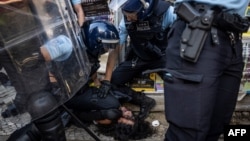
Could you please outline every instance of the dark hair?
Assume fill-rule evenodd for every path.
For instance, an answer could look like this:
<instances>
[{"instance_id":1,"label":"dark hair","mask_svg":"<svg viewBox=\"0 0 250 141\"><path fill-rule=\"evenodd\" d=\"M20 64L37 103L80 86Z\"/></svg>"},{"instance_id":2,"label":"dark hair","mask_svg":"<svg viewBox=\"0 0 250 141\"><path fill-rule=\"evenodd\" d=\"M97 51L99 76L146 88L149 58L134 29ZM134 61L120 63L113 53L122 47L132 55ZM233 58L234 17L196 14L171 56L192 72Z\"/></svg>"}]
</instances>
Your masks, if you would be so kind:
<instances>
[{"instance_id":1,"label":"dark hair","mask_svg":"<svg viewBox=\"0 0 250 141\"><path fill-rule=\"evenodd\" d=\"M114 138L115 139L121 141L127 141L130 139L137 140L146 138L152 135L154 130L152 128L150 125L151 124L147 121L136 119L134 125L130 125L122 123L114 123L110 125L98 125L98 131L103 134L107 136L113 136Z\"/></svg>"}]
</instances>

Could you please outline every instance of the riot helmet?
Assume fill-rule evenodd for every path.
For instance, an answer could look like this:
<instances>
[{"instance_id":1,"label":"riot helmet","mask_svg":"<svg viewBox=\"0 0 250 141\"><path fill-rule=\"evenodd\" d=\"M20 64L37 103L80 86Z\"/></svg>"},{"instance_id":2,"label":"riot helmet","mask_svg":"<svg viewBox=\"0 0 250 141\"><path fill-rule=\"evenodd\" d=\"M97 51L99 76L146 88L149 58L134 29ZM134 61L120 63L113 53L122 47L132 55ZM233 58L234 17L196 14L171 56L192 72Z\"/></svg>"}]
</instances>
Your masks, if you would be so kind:
<instances>
[{"instance_id":1,"label":"riot helmet","mask_svg":"<svg viewBox=\"0 0 250 141\"><path fill-rule=\"evenodd\" d=\"M87 52L93 56L93 57L98 58L103 54L107 52L109 48L110 49L113 49L118 45L119 41L119 36L117 28L112 24L106 21L100 20L91 20L84 22L84 23L82 27L83 39L87 49Z\"/></svg>"},{"instance_id":2,"label":"riot helmet","mask_svg":"<svg viewBox=\"0 0 250 141\"><path fill-rule=\"evenodd\" d=\"M153 6L153 0L126 0L128 1L124 3L121 7L122 12L125 13L133 13L137 15L137 19L139 20L143 20L149 16L151 15Z\"/></svg>"}]
</instances>

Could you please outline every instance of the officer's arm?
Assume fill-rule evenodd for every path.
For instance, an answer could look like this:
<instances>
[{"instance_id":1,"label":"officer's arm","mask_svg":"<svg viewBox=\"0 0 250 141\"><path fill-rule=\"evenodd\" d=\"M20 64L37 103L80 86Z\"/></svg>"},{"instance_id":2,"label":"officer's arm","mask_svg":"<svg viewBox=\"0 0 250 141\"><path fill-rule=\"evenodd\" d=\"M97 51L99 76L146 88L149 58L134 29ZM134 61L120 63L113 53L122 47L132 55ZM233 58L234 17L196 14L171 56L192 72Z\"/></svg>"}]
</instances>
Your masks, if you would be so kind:
<instances>
[{"instance_id":1,"label":"officer's arm","mask_svg":"<svg viewBox=\"0 0 250 141\"><path fill-rule=\"evenodd\" d=\"M58 61L62 61L67 59L70 55L72 53L73 47L71 40L66 36L64 35L60 35L50 40L46 43L40 47L41 54L42 54L46 62L47 61L52 61L50 60Z\"/></svg>"},{"instance_id":2,"label":"officer's arm","mask_svg":"<svg viewBox=\"0 0 250 141\"><path fill-rule=\"evenodd\" d=\"M52 60L48 51L43 45L41 48L40 46L40 49L41 53L45 60L46 62L47 60L47 62Z\"/></svg>"},{"instance_id":3,"label":"officer's arm","mask_svg":"<svg viewBox=\"0 0 250 141\"><path fill-rule=\"evenodd\" d=\"M170 6L166 12L165 12L163 16L162 27L164 29L168 29L166 28L171 27L174 22L177 18L177 16L174 11L174 7L172 6Z\"/></svg>"},{"instance_id":4,"label":"officer's arm","mask_svg":"<svg viewBox=\"0 0 250 141\"><path fill-rule=\"evenodd\" d=\"M106 70L104 80L106 80L110 81L112 76L112 71L113 73L114 68L118 61L118 57L120 52L120 49L123 47L120 46L116 47L116 48L109 51L109 55L107 61Z\"/></svg>"},{"instance_id":5,"label":"officer's arm","mask_svg":"<svg viewBox=\"0 0 250 141\"><path fill-rule=\"evenodd\" d=\"M84 22L85 18L85 16L81 3L80 4L76 4L74 5L74 9L77 15L79 25L82 26Z\"/></svg>"},{"instance_id":6,"label":"officer's arm","mask_svg":"<svg viewBox=\"0 0 250 141\"><path fill-rule=\"evenodd\" d=\"M120 23L119 26L119 31L120 45L114 49L109 51L109 54L107 62L105 75L104 80L106 80L110 81L112 76L112 73L114 69L116 64L117 64L119 55L121 51L123 46L124 46L128 35L125 25L124 19L122 18Z\"/></svg>"}]
</instances>

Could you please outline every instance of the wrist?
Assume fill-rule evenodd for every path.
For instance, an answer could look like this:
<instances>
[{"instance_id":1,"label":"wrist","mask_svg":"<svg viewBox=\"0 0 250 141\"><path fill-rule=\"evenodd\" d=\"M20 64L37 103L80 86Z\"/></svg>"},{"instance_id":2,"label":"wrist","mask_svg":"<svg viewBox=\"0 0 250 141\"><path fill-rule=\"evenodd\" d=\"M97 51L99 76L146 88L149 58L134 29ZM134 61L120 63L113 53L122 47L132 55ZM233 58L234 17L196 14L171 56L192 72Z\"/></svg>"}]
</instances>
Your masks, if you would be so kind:
<instances>
[{"instance_id":1,"label":"wrist","mask_svg":"<svg viewBox=\"0 0 250 141\"><path fill-rule=\"evenodd\" d=\"M102 80L101 83L102 84L110 85L110 81L108 80Z\"/></svg>"}]
</instances>

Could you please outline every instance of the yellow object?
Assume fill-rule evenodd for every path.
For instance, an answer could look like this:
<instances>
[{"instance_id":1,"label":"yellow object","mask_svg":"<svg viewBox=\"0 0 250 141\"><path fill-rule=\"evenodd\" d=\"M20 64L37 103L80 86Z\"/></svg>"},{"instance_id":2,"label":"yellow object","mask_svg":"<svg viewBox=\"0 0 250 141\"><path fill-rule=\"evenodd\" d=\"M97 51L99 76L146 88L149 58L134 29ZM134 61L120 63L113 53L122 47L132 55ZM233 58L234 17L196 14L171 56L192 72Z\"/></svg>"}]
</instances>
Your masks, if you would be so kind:
<instances>
[{"instance_id":1,"label":"yellow object","mask_svg":"<svg viewBox=\"0 0 250 141\"><path fill-rule=\"evenodd\" d=\"M145 76L136 77L132 80L133 81L129 83L130 86L133 90L138 91L153 92L155 92L155 85L156 77L156 73L150 73L152 74L143 75Z\"/></svg>"},{"instance_id":2,"label":"yellow object","mask_svg":"<svg viewBox=\"0 0 250 141\"><path fill-rule=\"evenodd\" d=\"M161 77L157 74L156 75L155 88L156 91L159 92L164 92L164 82Z\"/></svg>"},{"instance_id":3,"label":"yellow object","mask_svg":"<svg viewBox=\"0 0 250 141\"><path fill-rule=\"evenodd\" d=\"M245 16L249 19L250 19L250 6L248 6L245 12ZM250 29L248 29L248 32L244 33L243 32L243 37L248 38L246 37L250 37Z\"/></svg>"}]
</instances>

